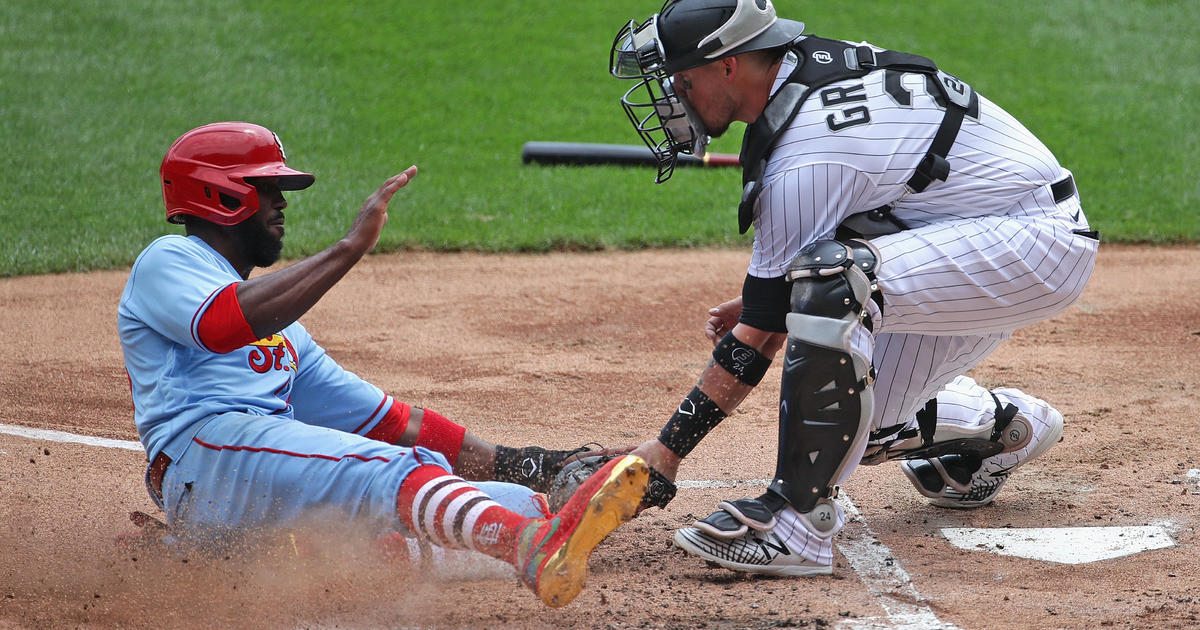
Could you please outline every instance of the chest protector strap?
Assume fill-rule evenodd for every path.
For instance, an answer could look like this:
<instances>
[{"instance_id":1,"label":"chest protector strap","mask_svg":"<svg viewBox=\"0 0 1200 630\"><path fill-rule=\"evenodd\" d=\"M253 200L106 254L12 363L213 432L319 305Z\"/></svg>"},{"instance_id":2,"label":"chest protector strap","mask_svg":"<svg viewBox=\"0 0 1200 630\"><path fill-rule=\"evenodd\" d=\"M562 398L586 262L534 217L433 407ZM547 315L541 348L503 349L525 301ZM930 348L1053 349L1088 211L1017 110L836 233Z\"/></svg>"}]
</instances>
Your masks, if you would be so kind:
<instances>
[{"instance_id":1,"label":"chest protector strap","mask_svg":"<svg viewBox=\"0 0 1200 630\"><path fill-rule=\"evenodd\" d=\"M753 222L753 207L762 187L761 181L770 153L779 137L788 127L810 95L818 89L831 83L864 76L873 71L882 69L925 74L929 83L936 86L935 97L947 110L927 153L906 185L915 192L921 192L934 180L945 181L950 169L946 158L965 116L978 117L978 97L969 85L939 70L932 60L918 55L888 50L876 52L870 46L859 46L838 40L809 36L796 43L791 49L798 59L797 67L772 97L757 120L746 128L739 161L743 166L743 194L739 209L739 231L744 234Z\"/></svg>"}]
</instances>

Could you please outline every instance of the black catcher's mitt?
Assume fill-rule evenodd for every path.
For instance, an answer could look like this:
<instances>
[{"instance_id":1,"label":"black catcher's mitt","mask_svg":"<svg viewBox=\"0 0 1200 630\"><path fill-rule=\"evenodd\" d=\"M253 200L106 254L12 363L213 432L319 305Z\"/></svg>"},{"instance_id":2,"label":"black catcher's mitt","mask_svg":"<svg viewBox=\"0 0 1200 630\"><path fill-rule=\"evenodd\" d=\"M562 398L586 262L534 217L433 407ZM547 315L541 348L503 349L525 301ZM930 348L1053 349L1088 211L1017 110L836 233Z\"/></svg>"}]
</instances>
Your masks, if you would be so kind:
<instances>
[{"instance_id":1,"label":"black catcher's mitt","mask_svg":"<svg viewBox=\"0 0 1200 630\"><path fill-rule=\"evenodd\" d=\"M582 484L610 460L621 455L603 455L582 458L566 465L554 478L547 493L552 512L558 512ZM675 496L677 489L675 484L656 470L651 467L649 484L642 502L642 507L665 507Z\"/></svg>"}]
</instances>

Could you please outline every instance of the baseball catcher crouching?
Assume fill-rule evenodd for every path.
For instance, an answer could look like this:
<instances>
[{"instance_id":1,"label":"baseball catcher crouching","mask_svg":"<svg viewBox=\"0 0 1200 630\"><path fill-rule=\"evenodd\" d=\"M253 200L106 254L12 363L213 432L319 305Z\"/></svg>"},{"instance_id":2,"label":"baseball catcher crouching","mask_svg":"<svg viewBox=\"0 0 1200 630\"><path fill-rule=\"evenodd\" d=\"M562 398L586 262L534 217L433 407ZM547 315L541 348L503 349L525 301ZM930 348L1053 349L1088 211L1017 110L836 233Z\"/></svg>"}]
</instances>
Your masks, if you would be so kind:
<instances>
[{"instance_id":1,"label":"baseball catcher crouching","mask_svg":"<svg viewBox=\"0 0 1200 630\"><path fill-rule=\"evenodd\" d=\"M712 360L660 433L632 451L671 480L684 457L758 385L779 350L783 351L775 477L763 496L719 502L717 511L674 534L675 545L703 559L739 571L785 575L830 574L833 540L844 521L836 490L858 465L896 460L917 491L936 505L968 509L992 502L1013 470L1048 451L1062 436L1063 416L1046 403L1015 389L987 390L965 376L1016 330L1060 314L1080 297L1094 266L1099 239L1083 212L1073 177L1047 147L1005 110L923 56L806 34L804 23L778 18L770 0L668 0L657 15L622 26L609 53L611 75L635 82L619 101L637 132L658 160L658 184L670 178L679 155L703 155L710 136L719 137L735 122L746 123L739 160L744 172L737 220L742 234L754 227L753 249L740 295L711 309L705 332L714 345Z\"/></svg>"}]
</instances>

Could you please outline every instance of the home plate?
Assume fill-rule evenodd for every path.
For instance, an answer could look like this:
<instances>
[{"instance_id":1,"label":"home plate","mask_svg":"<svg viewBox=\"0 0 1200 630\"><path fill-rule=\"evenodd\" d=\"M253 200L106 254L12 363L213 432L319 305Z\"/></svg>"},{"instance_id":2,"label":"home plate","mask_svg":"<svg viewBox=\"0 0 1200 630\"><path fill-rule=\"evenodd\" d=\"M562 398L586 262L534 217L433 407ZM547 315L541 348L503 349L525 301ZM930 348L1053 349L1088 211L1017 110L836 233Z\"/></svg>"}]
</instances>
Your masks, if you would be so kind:
<instances>
[{"instance_id":1,"label":"home plate","mask_svg":"<svg viewBox=\"0 0 1200 630\"><path fill-rule=\"evenodd\" d=\"M954 545L965 550L985 550L998 554L1068 564L1079 564L1120 557L1150 550L1171 547L1176 544L1163 526L1129 526L1125 527L1006 528L942 528L942 534Z\"/></svg>"}]
</instances>

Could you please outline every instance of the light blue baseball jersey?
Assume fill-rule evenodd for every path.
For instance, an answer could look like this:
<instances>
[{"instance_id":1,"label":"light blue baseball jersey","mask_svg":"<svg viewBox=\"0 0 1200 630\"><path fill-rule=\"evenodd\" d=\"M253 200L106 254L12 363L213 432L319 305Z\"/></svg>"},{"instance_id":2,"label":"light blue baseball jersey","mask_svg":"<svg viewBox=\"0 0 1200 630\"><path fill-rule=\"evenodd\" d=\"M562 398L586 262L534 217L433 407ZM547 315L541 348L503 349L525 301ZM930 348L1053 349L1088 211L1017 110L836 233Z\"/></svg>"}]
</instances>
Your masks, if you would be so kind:
<instances>
[{"instance_id":1,"label":"light blue baseball jersey","mask_svg":"<svg viewBox=\"0 0 1200 630\"><path fill-rule=\"evenodd\" d=\"M201 316L221 290L242 279L225 258L199 238L170 235L155 240L136 260L118 306L118 327L133 396L137 429L151 459L163 450L175 460L198 429L197 423L215 414L233 411L293 418L312 424L362 434L372 429L393 401L380 390L332 361L298 321L281 332L223 355L207 349L196 333Z\"/></svg>"},{"instance_id":2,"label":"light blue baseball jersey","mask_svg":"<svg viewBox=\"0 0 1200 630\"><path fill-rule=\"evenodd\" d=\"M405 448L364 438L393 404L392 398L333 361L298 321L271 336L226 353L213 352L199 336L199 321L220 292L242 279L226 259L198 237L171 235L154 240L135 261L119 304L118 327L135 408L136 426L151 461L162 451L173 459L164 481L163 508L172 527L230 531L252 526L287 523L314 506L336 506L351 514L395 526L395 496L404 478L420 464L435 464L451 470L443 455L423 448ZM516 493L502 503L526 513L533 492L523 487L497 483L490 491Z\"/></svg>"}]
</instances>

